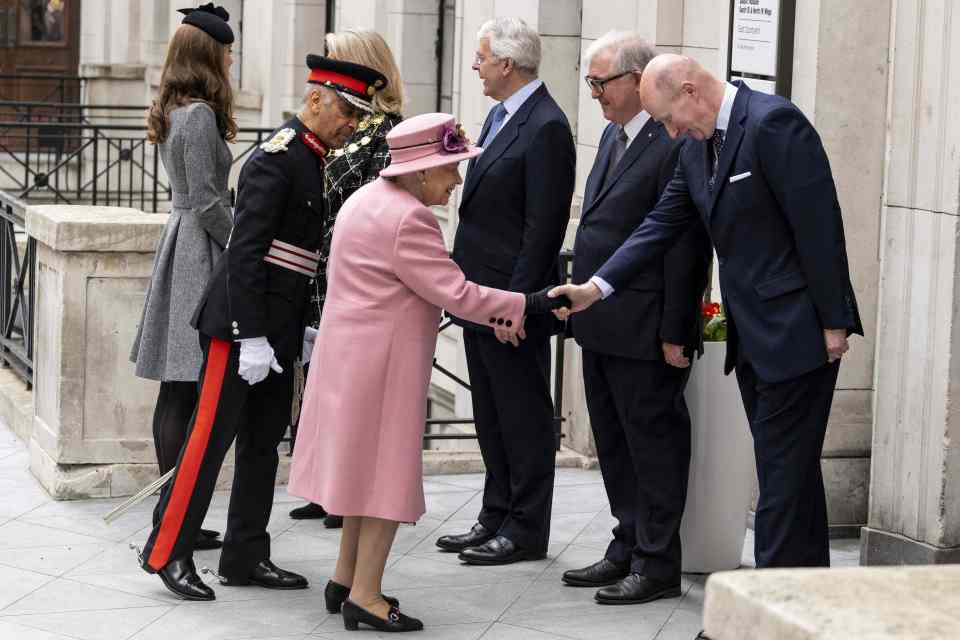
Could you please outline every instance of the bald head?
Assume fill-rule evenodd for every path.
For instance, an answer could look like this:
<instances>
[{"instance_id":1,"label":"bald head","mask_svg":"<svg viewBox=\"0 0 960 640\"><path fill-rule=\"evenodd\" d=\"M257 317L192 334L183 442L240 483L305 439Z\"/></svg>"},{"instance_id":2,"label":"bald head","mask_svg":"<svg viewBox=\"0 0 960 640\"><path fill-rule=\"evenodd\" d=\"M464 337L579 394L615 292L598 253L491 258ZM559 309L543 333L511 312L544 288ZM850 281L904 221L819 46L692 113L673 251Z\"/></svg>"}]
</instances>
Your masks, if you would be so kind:
<instances>
[{"instance_id":1,"label":"bald head","mask_svg":"<svg viewBox=\"0 0 960 640\"><path fill-rule=\"evenodd\" d=\"M638 89L640 98L645 110L656 120L663 123L672 137L678 137L687 133L696 139L705 139L712 135L724 93L724 83L717 79L692 58L675 54L663 54L654 58L645 68Z\"/></svg>"}]
</instances>

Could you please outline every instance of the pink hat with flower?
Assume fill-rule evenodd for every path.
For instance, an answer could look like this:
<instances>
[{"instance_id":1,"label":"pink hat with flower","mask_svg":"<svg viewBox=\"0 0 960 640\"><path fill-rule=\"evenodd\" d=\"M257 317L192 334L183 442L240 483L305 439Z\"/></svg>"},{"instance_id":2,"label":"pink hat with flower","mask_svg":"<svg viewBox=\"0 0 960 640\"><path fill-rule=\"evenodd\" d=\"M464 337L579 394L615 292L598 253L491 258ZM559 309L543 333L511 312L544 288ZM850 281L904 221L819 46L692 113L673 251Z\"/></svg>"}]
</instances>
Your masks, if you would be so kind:
<instances>
[{"instance_id":1,"label":"pink hat with flower","mask_svg":"<svg viewBox=\"0 0 960 640\"><path fill-rule=\"evenodd\" d=\"M391 164L380 172L381 176L390 177L415 172L472 158L480 154L482 149L471 144L460 125L456 124L453 116L442 113L427 113L405 120L393 128L386 136L391 156Z\"/></svg>"}]
</instances>

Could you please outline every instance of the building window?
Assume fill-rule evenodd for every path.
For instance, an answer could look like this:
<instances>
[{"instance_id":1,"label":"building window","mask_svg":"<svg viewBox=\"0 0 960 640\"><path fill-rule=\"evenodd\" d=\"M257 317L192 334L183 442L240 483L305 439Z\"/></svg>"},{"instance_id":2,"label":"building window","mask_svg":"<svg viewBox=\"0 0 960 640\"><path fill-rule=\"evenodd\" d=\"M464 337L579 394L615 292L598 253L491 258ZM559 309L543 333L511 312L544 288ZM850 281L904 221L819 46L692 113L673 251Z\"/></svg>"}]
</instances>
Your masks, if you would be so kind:
<instances>
[{"instance_id":1,"label":"building window","mask_svg":"<svg viewBox=\"0 0 960 640\"><path fill-rule=\"evenodd\" d=\"M66 45L66 5L69 0L22 0L21 9L21 42L35 44Z\"/></svg>"}]
</instances>

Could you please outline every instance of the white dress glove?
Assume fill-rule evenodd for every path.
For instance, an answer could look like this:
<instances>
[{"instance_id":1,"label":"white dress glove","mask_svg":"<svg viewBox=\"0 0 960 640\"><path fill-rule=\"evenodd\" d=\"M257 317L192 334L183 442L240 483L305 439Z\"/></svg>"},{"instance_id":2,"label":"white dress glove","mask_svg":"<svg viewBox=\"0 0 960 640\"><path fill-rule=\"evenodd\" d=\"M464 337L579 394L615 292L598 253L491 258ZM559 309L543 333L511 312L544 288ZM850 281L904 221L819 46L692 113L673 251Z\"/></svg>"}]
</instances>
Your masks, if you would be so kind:
<instances>
[{"instance_id":1,"label":"white dress glove","mask_svg":"<svg viewBox=\"0 0 960 640\"><path fill-rule=\"evenodd\" d=\"M310 362L314 345L318 330L310 326L306 326L304 332L301 361L304 365Z\"/></svg>"},{"instance_id":2,"label":"white dress glove","mask_svg":"<svg viewBox=\"0 0 960 640\"><path fill-rule=\"evenodd\" d=\"M271 368L278 373L282 373L284 369L278 364L273 350L266 337L256 337L258 338L240 339L240 348L238 374L251 385L257 384L267 377Z\"/></svg>"}]
</instances>

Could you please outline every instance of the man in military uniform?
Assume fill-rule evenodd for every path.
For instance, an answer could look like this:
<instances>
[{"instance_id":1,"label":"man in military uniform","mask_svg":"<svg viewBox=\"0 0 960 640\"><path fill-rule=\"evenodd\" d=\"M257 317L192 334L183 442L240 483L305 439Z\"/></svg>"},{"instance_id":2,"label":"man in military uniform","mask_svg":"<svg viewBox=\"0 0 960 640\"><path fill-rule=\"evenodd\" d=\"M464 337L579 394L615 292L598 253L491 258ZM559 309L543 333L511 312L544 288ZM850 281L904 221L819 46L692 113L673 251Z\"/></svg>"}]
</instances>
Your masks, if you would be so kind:
<instances>
[{"instance_id":1,"label":"man in military uniform","mask_svg":"<svg viewBox=\"0 0 960 640\"><path fill-rule=\"evenodd\" d=\"M371 109L371 97L387 83L382 74L361 65L308 55L309 77L302 110L253 153L241 171L234 228L227 248L219 260L194 315L193 326L199 330L204 359L199 400L193 416L190 435L180 454L176 474L165 487L156 509L157 519L142 555L142 567L150 573L158 573L166 587L182 599L213 600L216 594L197 576L192 557L194 541L205 516L225 454L236 437L236 467L219 570L221 584L229 586L253 584L268 588L299 589L308 586L305 577L279 568L270 561L270 537L266 530L271 510L278 459L277 446L288 424L293 390L293 364L311 335L305 332L307 289L316 272L326 216L322 187L326 149L340 147L355 130L362 115Z\"/></svg>"}]
</instances>

